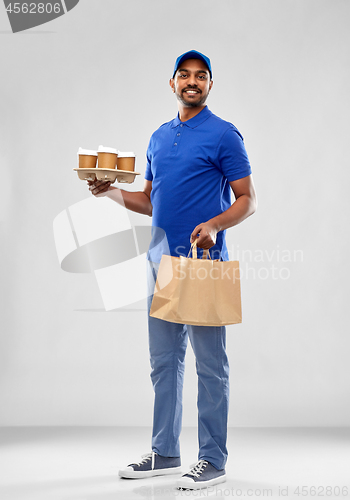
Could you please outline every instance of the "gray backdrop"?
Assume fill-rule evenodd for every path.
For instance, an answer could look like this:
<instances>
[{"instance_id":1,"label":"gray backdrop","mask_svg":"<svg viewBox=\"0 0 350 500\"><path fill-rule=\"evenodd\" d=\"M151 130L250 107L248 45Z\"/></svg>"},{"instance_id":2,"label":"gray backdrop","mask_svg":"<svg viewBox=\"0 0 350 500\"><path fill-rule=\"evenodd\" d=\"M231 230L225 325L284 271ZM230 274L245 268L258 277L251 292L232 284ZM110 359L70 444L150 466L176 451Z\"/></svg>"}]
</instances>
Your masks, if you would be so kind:
<instances>
[{"instance_id":1,"label":"gray backdrop","mask_svg":"<svg viewBox=\"0 0 350 500\"><path fill-rule=\"evenodd\" d=\"M348 187L349 83L350 3L344 0L232 0L208 1L82 0L70 13L30 31L12 35L4 7L0 6L1 108L1 266L0 413L0 425L151 425L153 396L149 375L146 315L143 302L115 311L105 312L93 274L68 274L59 268L53 236L53 220L62 211L91 195L73 171L78 147L93 148L103 144L137 152L137 170L144 174L148 138L160 124L173 118L178 109L168 84L177 55L194 48L212 59L214 84L208 103L211 111L234 123L243 134L252 165L259 201L258 213L227 234L231 256L242 261L243 324L228 327L228 349L231 366L231 426L348 426L350 415L349 338L346 320L348 309ZM193 356L189 347L186 375L184 425L196 425L196 381ZM142 175L128 189L141 189Z\"/></svg>"}]
</instances>

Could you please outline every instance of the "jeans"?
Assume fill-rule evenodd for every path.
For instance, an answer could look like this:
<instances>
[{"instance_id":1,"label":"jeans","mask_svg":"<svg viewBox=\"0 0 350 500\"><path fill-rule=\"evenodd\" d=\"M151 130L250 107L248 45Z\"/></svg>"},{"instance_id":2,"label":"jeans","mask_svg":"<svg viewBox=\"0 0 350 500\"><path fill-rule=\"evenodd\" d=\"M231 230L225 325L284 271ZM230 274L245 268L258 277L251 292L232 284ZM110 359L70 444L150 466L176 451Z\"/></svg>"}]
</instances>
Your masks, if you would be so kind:
<instances>
[{"instance_id":1,"label":"jeans","mask_svg":"<svg viewBox=\"0 0 350 500\"><path fill-rule=\"evenodd\" d=\"M198 432L199 450L198 459L205 459L218 469L224 469L227 458L227 450L226 446L229 392L229 366L226 351L226 332L225 327L214 327L183 325L172 323L148 316L149 322L149 342L151 369L151 378L155 394L152 442L152 450L162 456L169 457L180 457L180 448L179 439L182 422L182 395L184 372L185 366L184 362L187 344L188 336L196 358L196 369L198 377ZM149 288L148 311L151 305L159 264L148 262L148 284Z\"/></svg>"}]
</instances>

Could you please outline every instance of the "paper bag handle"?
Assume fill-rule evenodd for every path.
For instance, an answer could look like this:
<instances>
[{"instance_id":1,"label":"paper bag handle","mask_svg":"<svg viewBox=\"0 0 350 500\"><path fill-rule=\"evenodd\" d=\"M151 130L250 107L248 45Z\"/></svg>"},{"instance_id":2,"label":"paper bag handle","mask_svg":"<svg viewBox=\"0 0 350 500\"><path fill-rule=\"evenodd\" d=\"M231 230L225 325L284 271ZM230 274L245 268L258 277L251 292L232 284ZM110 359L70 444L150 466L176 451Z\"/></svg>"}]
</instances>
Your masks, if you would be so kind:
<instances>
[{"instance_id":1,"label":"paper bag handle","mask_svg":"<svg viewBox=\"0 0 350 500\"><path fill-rule=\"evenodd\" d=\"M210 253L208 249L204 249L203 252L202 258L203 260L207 260L209 257L209 260L212 260L211 257Z\"/></svg>"},{"instance_id":2,"label":"paper bag handle","mask_svg":"<svg viewBox=\"0 0 350 500\"><path fill-rule=\"evenodd\" d=\"M188 259L192 251L192 258L197 259L197 241L195 240L191 245L189 252L187 256Z\"/></svg>"},{"instance_id":3,"label":"paper bag handle","mask_svg":"<svg viewBox=\"0 0 350 500\"><path fill-rule=\"evenodd\" d=\"M193 259L197 259L197 240L195 240L191 245L187 258L189 258L189 257L192 251L192 257ZM203 252L202 259L205 260L209 257L210 261L211 260L211 256L209 250L204 249Z\"/></svg>"}]
</instances>

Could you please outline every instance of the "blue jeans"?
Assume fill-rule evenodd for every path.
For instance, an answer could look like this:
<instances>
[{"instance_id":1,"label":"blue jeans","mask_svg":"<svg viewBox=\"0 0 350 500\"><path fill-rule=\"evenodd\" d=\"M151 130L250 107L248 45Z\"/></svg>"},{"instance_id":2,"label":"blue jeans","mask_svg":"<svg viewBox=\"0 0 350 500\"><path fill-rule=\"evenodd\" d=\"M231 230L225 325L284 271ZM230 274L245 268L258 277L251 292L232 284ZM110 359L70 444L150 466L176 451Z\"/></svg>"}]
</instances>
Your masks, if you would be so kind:
<instances>
[{"instance_id":1,"label":"blue jeans","mask_svg":"<svg viewBox=\"0 0 350 500\"><path fill-rule=\"evenodd\" d=\"M196 360L196 369L198 377L198 430L199 450L198 459L208 460L216 469L224 469L227 458L227 450L226 446L229 391L229 366L226 351L226 332L225 327L215 327L195 326L176 324L148 316L149 320L149 342L151 369L151 378L155 394L152 442L152 450L162 456L171 457L180 457L180 448L179 439L182 422L182 393L185 363L184 362L186 349L189 336ZM153 292L159 265L148 261L148 283L149 289L148 312L153 298Z\"/></svg>"}]
</instances>

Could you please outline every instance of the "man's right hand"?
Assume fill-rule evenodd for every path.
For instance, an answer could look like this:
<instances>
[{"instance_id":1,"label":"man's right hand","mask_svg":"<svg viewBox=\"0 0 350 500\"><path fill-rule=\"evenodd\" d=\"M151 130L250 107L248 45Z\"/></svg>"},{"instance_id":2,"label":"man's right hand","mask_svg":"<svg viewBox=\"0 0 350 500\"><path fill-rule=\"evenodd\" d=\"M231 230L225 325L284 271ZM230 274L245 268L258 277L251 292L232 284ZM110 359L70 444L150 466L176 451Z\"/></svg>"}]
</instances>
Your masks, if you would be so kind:
<instances>
[{"instance_id":1,"label":"man's right hand","mask_svg":"<svg viewBox=\"0 0 350 500\"><path fill-rule=\"evenodd\" d=\"M105 196L121 205L127 209L150 216L152 216L152 204L150 198L152 187L152 181L145 180L144 186L144 190L135 192L127 191L110 185L110 181L102 181L97 180L93 181L87 181L91 193L96 197L100 197Z\"/></svg>"},{"instance_id":2,"label":"man's right hand","mask_svg":"<svg viewBox=\"0 0 350 500\"><path fill-rule=\"evenodd\" d=\"M100 196L105 196L110 187L111 183L110 181L105 181L97 180L93 181L87 181L88 185L89 185L89 189L92 194L97 197Z\"/></svg>"}]
</instances>

